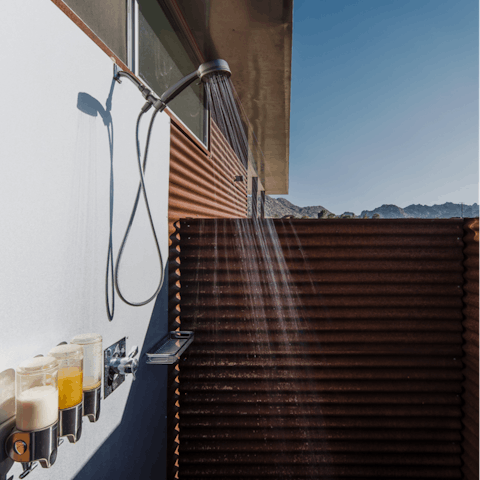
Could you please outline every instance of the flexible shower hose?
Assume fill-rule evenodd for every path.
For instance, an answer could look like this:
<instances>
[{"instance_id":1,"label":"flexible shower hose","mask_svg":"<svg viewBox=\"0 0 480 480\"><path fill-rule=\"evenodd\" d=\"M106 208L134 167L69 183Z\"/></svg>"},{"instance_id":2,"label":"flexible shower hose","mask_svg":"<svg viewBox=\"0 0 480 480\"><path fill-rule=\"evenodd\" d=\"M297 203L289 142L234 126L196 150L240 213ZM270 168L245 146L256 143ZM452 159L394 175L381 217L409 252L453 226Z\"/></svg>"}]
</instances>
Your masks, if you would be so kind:
<instances>
[{"instance_id":1,"label":"flexible shower hose","mask_svg":"<svg viewBox=\"0 0 480 480\"><path fill-rule=\"evenodd\" d=\"M129 305L134 306L142 306L147 304L153 300L158 294L162 287L164 279L164 267L160 247L150 209L144 179L144 174L146 169L150 139L153 125L156 116L159 110L155 109L149 124L144 154L143 165L141 159L141 150L139 140L139 127L141 119L146 110L142 109L137 119L136 128L136 140L137 160L139 169L140 181L137 192L136 197L127 228L124 235L119 251L116 262L114 280L115 288L120 298ZM118 279L119 275L119 269L123 253L136 213L140 197L142 191L144 198L147 212L156 247L158 254L160 266L160 279L154 294L144 301L134 302L126 299L120 288Z\"/></svg>"}]
</instances>

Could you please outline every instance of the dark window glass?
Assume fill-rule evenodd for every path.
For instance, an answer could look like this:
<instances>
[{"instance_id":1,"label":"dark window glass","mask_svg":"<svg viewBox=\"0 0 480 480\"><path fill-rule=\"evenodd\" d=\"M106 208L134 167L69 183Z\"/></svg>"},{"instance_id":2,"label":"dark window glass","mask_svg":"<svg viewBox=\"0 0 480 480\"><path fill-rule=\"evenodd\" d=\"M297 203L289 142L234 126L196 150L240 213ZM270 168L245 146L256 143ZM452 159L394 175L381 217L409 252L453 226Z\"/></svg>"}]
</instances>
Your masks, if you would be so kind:
<instances>
[{"instance_id":1,"label":"dark window glass","mask_svg":"<svg viewBox=\"0 0 480 480\"><path fill-rule=\"evenodd\" d=\"M124 63L127 63L127 11L126 0L63 0L85 23Z\"/></svg>"},{"instance_id":2,"label":"dark window glass","mask_svg":"<svg viewBox=\"0 0 480 480\"><path fill-rule=\"evenodd\" d=\"M198 66L183 44L174 28L156 1L142 0L138 3L140 7L139 22L139 75L155 92L159 96L178 81L198 68ZM167 105L202 142L206 144L206 129L203 85L196 81Z\"/></svg>"}]
</instances>

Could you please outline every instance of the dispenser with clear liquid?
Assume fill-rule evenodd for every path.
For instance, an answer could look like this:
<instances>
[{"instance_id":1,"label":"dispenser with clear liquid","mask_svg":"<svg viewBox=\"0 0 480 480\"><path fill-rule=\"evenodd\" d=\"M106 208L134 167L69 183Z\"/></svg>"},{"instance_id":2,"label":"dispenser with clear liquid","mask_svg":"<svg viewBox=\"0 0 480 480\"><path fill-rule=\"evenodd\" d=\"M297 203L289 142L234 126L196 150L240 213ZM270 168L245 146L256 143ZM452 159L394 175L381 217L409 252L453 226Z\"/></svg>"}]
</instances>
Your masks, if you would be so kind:
<instances>
[{"instance_id":1,"label":"dispenser with clear liquid","mask_svg":"<svg viewBox=\"0 0 480 480\"><path fill-rule=\"evenodd\" d=\"M75 336L70 343L83 347L83 415L88 417L91 422L96 422L100 414L101 392L102 366L102 336L94 333L92 334L83 334Z\"/></svg>"}]
</instances>

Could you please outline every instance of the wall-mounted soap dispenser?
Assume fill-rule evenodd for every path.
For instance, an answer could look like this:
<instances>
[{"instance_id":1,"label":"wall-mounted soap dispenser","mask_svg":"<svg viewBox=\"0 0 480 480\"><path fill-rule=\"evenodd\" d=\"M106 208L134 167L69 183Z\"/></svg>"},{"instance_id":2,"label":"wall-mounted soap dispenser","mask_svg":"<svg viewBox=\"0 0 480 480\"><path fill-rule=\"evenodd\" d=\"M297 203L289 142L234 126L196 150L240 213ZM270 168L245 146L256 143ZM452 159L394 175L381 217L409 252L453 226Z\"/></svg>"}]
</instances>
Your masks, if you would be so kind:
<instances>
[{"instance_id":1,"label":"wall-mounted soap dispenser","mask_svg":"<svg viewBox=\"0 0 480 480\"><path fill-rule=\"evenodd\" d=\"M66 436L70 443L75 443L80 439L82 431L83 401L83 349L81 345L65 344L53 348L48 355L55 357L59 363L58 382L59 404L59 420L58 433L59 437Z\"/></svg>"},{"instance_id":2,"label":"wall-mounted soap dispenser","mask_svg":"<svg viewBox=\"0 0 480 480\"><path fill-rule=\"evenodd\" d=\"M8 437L6 443L6 450L11 459L17 462L22 462L25 471L32 470L32 462L38 461L45 469L54 464L57 456L58 428L58 408L59 404L58 381L58 361L51 356L33 358L20 364L16 370L16 428Z\"/></svg>"},{"instance_id":3,"label":"wall-mounted soap dispenser","mask_svg":"<svg viewBox=\"0 0 480 480\"><path fill-rule=\"evenodd\" d=\"M88 417L91 422L96 422L99 418L100 414L101 396L102 362L102 336L94 333L92 334L83 334L75 336L70 343L83 346L83 415Z\"/></svg>"}]
</instances>

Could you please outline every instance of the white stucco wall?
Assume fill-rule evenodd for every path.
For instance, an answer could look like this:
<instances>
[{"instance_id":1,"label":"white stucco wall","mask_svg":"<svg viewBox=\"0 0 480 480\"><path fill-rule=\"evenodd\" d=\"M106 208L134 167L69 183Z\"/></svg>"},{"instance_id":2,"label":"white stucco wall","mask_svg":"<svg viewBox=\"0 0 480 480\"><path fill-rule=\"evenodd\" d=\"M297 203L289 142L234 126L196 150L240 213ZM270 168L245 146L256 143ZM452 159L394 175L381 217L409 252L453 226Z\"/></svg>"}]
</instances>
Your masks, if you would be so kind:
<instances>
[{"instance_id":1,"label":"white stucco wall","mask_svg":"<svg viewBox=\"0 0 480 480\"><path fill-rule=\"evenodd\" d=\"M38 354L45 354L54 346L80 333L97 332L103 336L105 348L127 335L127 351L135 344L142 350L148 330L148 345L167 331L165 287L152 317L155 301L139 309L128 306L116 298L115 318L109 323L105 306L105 281L109 228L110 152L107 127L100 115L93 117L77 108L78 94L83 93L99 102L104 109L111 90L111 124L113 128L114 211L113 238L115 259L129 217L138 184L138 171L135 154L135 122L144 100L130 81L112 84L112 61L50 0L1 1L0 55L2 71L0 78L0 194L1 214L0 259L0 372ZM93 425L84 418L82 439L75 446L65 442L59 449L57 463L50 469L37 468L28 478L35 479L106 478L112 463L126 460L130 443L140 443L134 426L143 424L132 420L139 404L143 406L143 423L158 426L155 450L157 457L164 454L165 393L164 389L165 367L147 366L141 360L138 380L132 383L131 377L103 402L100 421ZM126 250L121 276L126 294L138 301L154 292L159 273L158 262L142 199ZM168 237L169 117L164 113L157 116L152 139L146 178L150 203L165 263L168 255ZM127 421L129 438L118 439L113 432L126 432L122 424ZM8 473L17 479L22 467L16 464ZM143 121L141 138L145 139L148 121ZM142 478L124 470L126 478ZM89 460L96 455L95 466L89 467ZM135 389L142 389L143 395L135 397ZM139 466L147 460L138 458Z\"/></svg>"}]
</instances>

